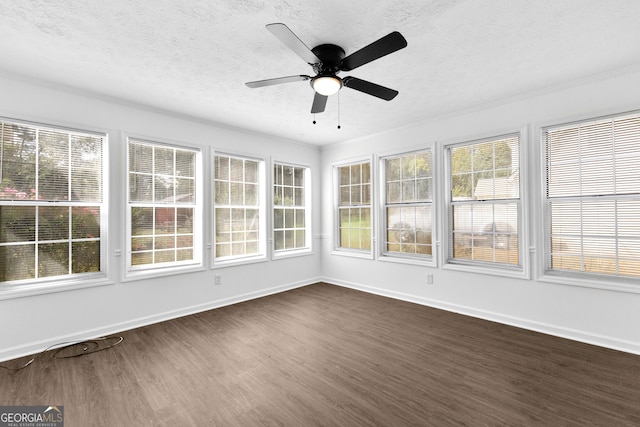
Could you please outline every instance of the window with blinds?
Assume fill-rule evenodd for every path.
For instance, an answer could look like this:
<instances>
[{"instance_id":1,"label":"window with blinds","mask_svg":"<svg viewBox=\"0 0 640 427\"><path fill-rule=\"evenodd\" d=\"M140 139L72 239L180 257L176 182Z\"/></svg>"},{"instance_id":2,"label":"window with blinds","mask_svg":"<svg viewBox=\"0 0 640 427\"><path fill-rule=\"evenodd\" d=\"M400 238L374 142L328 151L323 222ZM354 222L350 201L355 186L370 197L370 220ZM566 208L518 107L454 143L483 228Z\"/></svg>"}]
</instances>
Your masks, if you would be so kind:
<instances>
[{"instance_id":1,"label":"window with blinds","mask_svg":"<svg viewBox=\"0 0 640 427\"><path fill-rule=\"evenodd\" d=\"M545 128L542 133L546 157L545 242L546 270L552 272L575 272L585 275L598 275L626 277L640 277L640 112Z\"/></svg>"},{"instance_id":2,"label":"window with blinds","mask_svg":"<svg viewBox=\"0 0 640 427\"><path fill-rule=\"evenodd\" d=\"M310 248L310 237L308 231L308 207L307 186L309 169L305 167L274 163L273 188L274 193L273 200L273 231L274 235L273 239L274 249L277 253L291 252Z\"/></svg>"},{"instance_id":3,"label":"window with blinds","mask_svg":"<svg viewBox=\"0 0 640 427\"><path fill-rule=\"evenodd\" d=\"M449 263L489 265L521 269L520 231L521 199L519 170L520 158L520 134L512 134L465 143L447 147L449 167L448 228L448 259Z\"/></svg>"},{"instance_id":4,"label":"window with blinds","mask_svg":"<svg viewBox=\"0 0 640 427\"><path fill-rule=\"evenodd\" d=\"M7 283L84 275L103 271L104 262L103 237L106 211L103 199L103 151L107 135L51 127L47 126L0 120L0 283Z\"/></svg>"},{"instance_id":5,"label":"window with blinds","mask_svg":"<svg viewBox=\"0 0 640 427\"><path fill-rule=\"evenodd\" d=\"M371 251L371 183L370 162L366 161L337 167L338 187L338 249L351 249L367 251Z\"/></svg>"},{"instance_id":6,"label":"window with blinds","mask_svg":"<svg viewBox=\"0 0 640 427\"><path fill-rule=\"evenodd\" d=\"M238 156L218 154L214 158L214 201L215 259L219 261L258 257L266 255L264 216L264 197L262 193L264 185L264 161L256 159Z\"/></svg>"},{"instance_id":7,"label":"window with blinds","mask_svg":"<svg viewBox=\"0 0 640 427\"><path fill-rule=\"evenodd\" d=\"M200 200L197 195L198 162L199 150L173 146L132 138L128 138L128 189L129 241L128 260L130 270L145 270L201 263L200 249L201 223L199 219Z\"/></svg>"},{"instance_id":8,"label":"window with blinds","mask_svg":"<svg viewBox=\"0 0 640 427\"><path fill-rule=\"evenodd\" d=\"M400 256L432 259L432 221L433 177L432 156L431 149L418 152L392 156L381 159L381 164L383 179L385 183L384 202L385 213L384 217L385 229L385 240L383 254L389 256Z\"/></svg>"}]
</instances>

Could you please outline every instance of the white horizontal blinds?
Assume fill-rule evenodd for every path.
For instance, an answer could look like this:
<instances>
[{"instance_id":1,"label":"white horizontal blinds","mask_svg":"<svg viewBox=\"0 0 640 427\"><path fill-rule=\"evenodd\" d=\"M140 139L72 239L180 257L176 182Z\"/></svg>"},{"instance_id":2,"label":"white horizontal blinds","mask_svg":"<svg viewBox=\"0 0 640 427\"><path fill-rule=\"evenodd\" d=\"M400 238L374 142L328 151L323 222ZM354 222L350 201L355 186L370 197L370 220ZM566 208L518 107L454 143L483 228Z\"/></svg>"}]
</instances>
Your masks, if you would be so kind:
<instances>
[{"instance_id":1,"label":"white horizontal blinds","mask_svg":"<svg viewBox=\"0 0 640 427\"><path fill-rule=\"evenodd\" d=\"M432 208L433 186L432 155L430 150L420 152L405 154L384 159L385 186L386 232L386 252L393 254L418 255L430 257L432 253Z\"/></svg>"},{"instance_id":2,"label":"white horizontal blinds","mask_svg":"<svg viewBox=\"0 0 640 427\"><path fill-rule=\"evenodd\" d=\"M338 208L339 220L339 247L347 249L371 250L371 176L370 161L338 167L339 193L339 204Z\"/></svg>"},{"instance_id":3,"label":"white horizontal blinds","mask_svg":"<svg viewBox=\"0 0 640 427\"><path fill-rule=\"evenodd\" d=\"M519 220L521 208L519 171L520 153L520 141L519 134L513 134L454 146L448 148L450 167L449 227L449 261L468 263L482 263L501 264L505 266L520 266L519 233Z\"/></svg>"},{"instance_id":4,"label":"white horizontal blinds","mask_svg":"<svg viewBox=\"0 0 640 427\"><path fill-rule=\"evenodd\" d=\"M103 143L106 136L2 120L0 138L0 282L7 282L101 271L101 212L103 208Z\"/></svg>"},{"instance_id":5,"label":"white horizontal blinds","mask_svg":"<svg viewBox=\"0 0 640 427\"><path fill-rule=\"evenodd\" d=\"M276 251L284 251L308 247L306 240L306 228L305 175L305 168L275 163L274 168L274 246Z\"/></svg>"},{"instance_id":6,"label":"white horizontal blinds","mask_svg":"<svg viewBox=\"0 0 640 427\"><path fill-rule=\"evenodd\" d=\"M196 261L195 256L196 210L198 201L196 195L196 168L197 150L176 147L130 138L128 146L130 229L130 267L144 269L192 263Z\"/></svg>"},{"instance_id":7,"label":"white horizontal blinds","mask_svg":"<svg viewBox=\"0 0 640 427\"><path fill-rule=\"evenodd\" d=\"M102 151L102 139L98 137L85 135L71 135L70 148L71 200L101 201L103 196L102 175L102 166L103 162Z\"/></svg>"},{"instance_id":8,"label":"white horizontal blinds","mask_svg":"<svg viewBox=\"0 0 640 427\"><path fill-rule=\"evenodd\" d=\"M215 257L220 259L258 255L262 250L260 242L260 209L259 186L261 161L253 159L226 155L216 155L214 161L214 182L215 242Z\"/></svg>"},{"instance_id":9,"label":"white horizontal blinds","mask_svg":"<svg viewBox=\"0 0 640 427\"><path fill-rule=\"evenodd\" d=\"M547 225L545 246L547 250L546 265L547 270L572 271L619 276L640 277L640 114L631 114L544 129L543 135L546 145L546 201Z\"/></svg>"}]
</instances>

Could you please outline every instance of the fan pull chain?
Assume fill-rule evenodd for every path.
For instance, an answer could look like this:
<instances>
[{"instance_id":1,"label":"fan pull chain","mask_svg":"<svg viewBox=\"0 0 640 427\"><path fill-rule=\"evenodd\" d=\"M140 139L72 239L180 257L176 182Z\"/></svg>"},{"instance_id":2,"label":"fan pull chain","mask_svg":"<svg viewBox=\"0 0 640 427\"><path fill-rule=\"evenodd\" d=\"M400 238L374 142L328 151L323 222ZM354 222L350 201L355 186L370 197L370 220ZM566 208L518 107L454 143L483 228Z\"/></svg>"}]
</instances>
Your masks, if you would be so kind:
<instances>
[{"instance_id":1,"label":"fan pull chain","mask_svg":"<svg viewBox=\"0 0 640 427\"><path fill-rule=\"evenodd\" d=\"M338 92L338 122L337 129L341 129L340 120L340 92Z\"/></svg>"},{"instance_id":2,"label":"fan pull chain","mask_svg":"<svg viewBox=\"0 0 640 427\"><path fill-rule=\"evenodd\" d=\"M312 122L315 126L316 122L315 117L315 112L313 115L313 122Z\"/></svg>"}]
</instances>

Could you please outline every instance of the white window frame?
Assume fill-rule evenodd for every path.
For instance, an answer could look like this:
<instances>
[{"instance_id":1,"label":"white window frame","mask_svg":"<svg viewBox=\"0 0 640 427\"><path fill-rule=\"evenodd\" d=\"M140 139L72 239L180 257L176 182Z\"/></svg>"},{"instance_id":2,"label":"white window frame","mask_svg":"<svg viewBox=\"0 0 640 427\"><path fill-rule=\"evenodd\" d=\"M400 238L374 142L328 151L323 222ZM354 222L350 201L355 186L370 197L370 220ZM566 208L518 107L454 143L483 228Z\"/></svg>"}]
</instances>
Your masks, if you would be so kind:
<instances>
[{"instance_id":1,"label":"white window frame","mask_svg":"<svg viewBox=\"0 0 640 427\"><path fill-rule=\"evenodd\" d=\"M378 165L379 171L378 175L379 200L378 213L379 223L378 236L381 236L378 245L379 260L386 261L409 264L413 264L431 267L437 267L438 251L439 247L437 223L437 217L439 213L437 207L437 192L439 180L437 174L436 162L437 156L435 144L425 144L427 145L404 150L398 150L382 153L378 159ZM431 255L408 254L390 251L387 250L387 222L388 220L386 212L387 205L386 170L386 161L390 159L397 158L409 155L422 153L423 152L430 152L431 156L431 168L432 192L431 201L392 205L393 206L401 207L407 205L429 205L431 209L431 245L432 251Z\"/></svg>"},{"instance_id":2,"label":"white window frame","mask_svg":"<svg viewBox=\"0 0 640 427\"><path fill-rule=\"evenodd\" d=\"M102 129L78 129L62 123L44 123L33 120L27 120L5 117L0 117L0 122L7 123L44 130L58 132L65 132L93 136L102 138L102 201L98 203L88 203L94 206L100 205L100 271L94 272L80 273L32 279L18 280L0 283L0 300L79 289L96 286L106 285L115 283L108 276L112 273L109 267L109 237L108 233L109 229L108 223L109 219L109 181L110 177L109 170L109 136L107 131ZM36 202L24 206L60 206L62 202ZM80 206L89 202L63 202L63 206ZM9 202L14 206L19 206L21 202Z\"/></svg>"},{"instance_id":3,"label":"white window frame","mask_svg":"<svg viewBox=\"0 0 640 427\"><path fill-rule=\"evenodd\" d=\"M124 256L125 274L123 281L133 280L148 277L159 277L204 269L203 260L203 242L204 188L203 147L185 144L181 142L171 141L164 139L127 133L123 134L124 148L124 166L126 176L124 180L124 217L126 221L124 225L125 257ZM154 147L191 151L195 153L196 171L195 175L196 197L193 219L193 259L191 260L132 266L132 237L131 228L132 222L131 213L133 205L148 205L148 207L163 207L164 205L155 202L143 203L132 203L128 200L130 196L129 149L130 142L144 144ZM186 205L183 207L189 207L194 205Z\"/></svg>"},{"instance_id":4,"label":"white window frame","mask_svg":"<svg viewBox=\"0 0 640 427\"><path fill-rule=\"evenodd\" d=\"M210 202L211 210L211 268L217 268L234 265L248 264L252 263L268 261L267 246L267 226L270 222L267 217L269 214L267 208L267 189L272 180L267 180L266 169L268 162L263 158L236 152L224 151L217 151L213 150L211 156L211 172L210 176L211 188L210 192L211 196ZM215 169L216 165L215 160L217 156L222 156L239 159L254 161L258 163L258 208L259 212L258 233L258 252L254 254L232 256L216 258L216 228L215 177Z\"/></svg>"},{"instance_id":5,"label":"white window frame","mask_svg":"<svg viewBox=\"0 0 640 427\"><path fill-rule=\"evenodd\" d=\"M483 274L529 279L530 277L528 216L527 165L528 154L526 150L527 144L527 126L517 129L507 129L499 131L486 133L472 137L450 141L442 144L442 153L440 157L443 163L442 171L443 194L440 213L441 217L443 269L473 272ZM505 263L496 263L457 259L450 259L451 248L450 246L451 220L450 216L452 203L451 198L452 189L450 152L453 148L463 146L477 144L484 142L497 140L510 136L517 136L519 140L519 199L512 199L518 206L518 253L519 265L512 265Z\"/></svg>"},{"instance_id":6,"label":"white window frame","mask_svg":"<svg viewBox=\"0 0 640 427\"><path fill-rule=\"evenodd\" d=\"M549 268L549 261L551 254L549 245L551 242L549 224L547 220L549 216L549 200L547 196L547 163L546 158L547 154L546 135L546 130L563 127L576 126L585 123L595 122L640 114L640 110L633 111L609 111L587 116L573 117L573 118L538 124L536 127L537 143L539 167L540 174L539 178L540 188L538 202L538 215L536 223L536 239L539 252L536 260L537 281L583 287L635 293L640 293L640 278L635 278L631 276L619 276L602 273L592 273L579 271L561 270L556 270ZM581 196L575 199L585 199L600 200L601 196ZM614 196L610 199L619 200L626 197Z\"/></svg>"},{"instance_id":7,"label":"white window frame","mask_svg":"<svg viewBox=\"0 0 640 427\"><path fill-rule=\"evenodd\" d=\"M271 195L272 205L271 236L272 258L277 259L296 256L307 255L312 253L312 222L311 202L312 198L311 175L311 170L310 166L280 161L272 161L271 166ZM275 190L276 184L274 175L276 166L291 167L303 170L303 181L304 201L302 206L295 206L304 209L304 222L305 220L304 235L305 243L304 247L289 249L283 249L277 250L275 246L276 238L275 239L276 227L275 223L276 217Z\"/></svg>"},{"instance_id":8,"label":"white window frame","mask_svg":"<svg viewBox=\"0 0 640 427\"><path fill-rule=\"evenodd\" d=\"M375 197L375 177L376 175L375 164L373 156L368 156L335 163L332 164L332 189L334 202L333 211L334 224L333 229L333 249L332 254L339 255L370 259L374 259L376 250L376 228L374 207L376 202ZM370 191L370 200L368 205L360 205L362 208L368 206L370 213L370 249L357 249L340 247L340 183L339 168L363 163L369 163L370 167L370 175L369 179Z\"/></svg>"}]
</instances>

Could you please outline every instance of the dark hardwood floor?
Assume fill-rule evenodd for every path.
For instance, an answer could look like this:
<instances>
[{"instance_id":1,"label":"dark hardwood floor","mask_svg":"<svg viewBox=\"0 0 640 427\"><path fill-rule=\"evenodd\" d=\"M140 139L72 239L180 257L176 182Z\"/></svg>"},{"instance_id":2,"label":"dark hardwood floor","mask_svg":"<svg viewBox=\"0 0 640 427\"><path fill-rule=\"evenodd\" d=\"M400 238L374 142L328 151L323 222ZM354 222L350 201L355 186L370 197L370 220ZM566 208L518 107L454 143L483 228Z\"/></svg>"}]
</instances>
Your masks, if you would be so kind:
<instances>
[{"instance_id":1,"label":"dark hardwood floor","mask_svg":"<svg viewBox=\"0 0 640 427\"><path fill-rule=\"evenodd\" d=\"M116 347L75 358L53 359L50 352L38 358L31 366L16 372L0 370L0 405L64 405L66 427L83 426L418 426L466 425L471 426L640 426L640 357L326 284L315 285L122 333L124 341ZM22 360L2 363L15 366Z\"/></svg>"}]
</instances>

